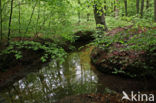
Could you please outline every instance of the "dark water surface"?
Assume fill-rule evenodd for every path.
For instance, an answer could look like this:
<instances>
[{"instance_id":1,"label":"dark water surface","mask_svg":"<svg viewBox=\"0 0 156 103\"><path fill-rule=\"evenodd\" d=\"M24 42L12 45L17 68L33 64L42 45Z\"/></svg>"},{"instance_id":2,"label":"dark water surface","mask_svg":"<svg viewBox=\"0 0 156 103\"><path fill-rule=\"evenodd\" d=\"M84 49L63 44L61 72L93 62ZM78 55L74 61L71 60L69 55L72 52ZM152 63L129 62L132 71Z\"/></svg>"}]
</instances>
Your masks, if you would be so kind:
<instances>
[{"instance_id":1,"label":"dark water surface","mask_svg":"<svg viewBox=\"0 0 156 103\"><path fill-rule=\"evenodd\" d=\"M28 74L26 77L17 81L5 89L0 92L0 100L3 103L54 103L66 97L84 94L97 93L110 93L116 91L114 92L122 93L123 90L128 92L129 91L150 91L155 89L156 87L155 83L154 82L149 80L139 81L128 79L126 79L110 75L99 73L90 63L90 58L89 56L92 49L92 46L91 48L85 49L80 52L70 53L64 64L60 64L54 60L37 72Z\"/></svg>"}]
</instances>

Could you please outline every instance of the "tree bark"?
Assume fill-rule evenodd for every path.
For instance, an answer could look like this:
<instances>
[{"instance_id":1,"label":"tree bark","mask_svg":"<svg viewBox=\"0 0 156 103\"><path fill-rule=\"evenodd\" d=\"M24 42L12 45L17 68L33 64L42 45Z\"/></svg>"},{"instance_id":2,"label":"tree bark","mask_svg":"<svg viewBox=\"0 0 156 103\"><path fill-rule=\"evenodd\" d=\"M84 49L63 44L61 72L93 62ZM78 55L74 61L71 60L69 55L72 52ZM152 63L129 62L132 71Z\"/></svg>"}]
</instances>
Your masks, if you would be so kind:
<instances>
[{"instance_id":1,"label":"tree bark","mask_svg":"<svg viewBox=\"0 0 156 103\"><path fill-rule=\"evenodd\" d=\"M10 14L9 23L8 36L8 44L10 40L11 25L12 20L13 8L13 4L14 0L11 0L11 10Z\"/></svg>"},{"instance_id":2,"label":"tree bark","mask_svg":"<svg viewBox=\"0 0 156 103\"><path fill-rule=\"evenodd\" d=\"M3 36L2 31L2 4L1 0L0 1L0 29L1 41L2 39L2 34Z\"/></svg>"},{"instance_id":3,"label":"tree bark","mask_svg":"<svg viewBox=\"0 0 156 103\"><path fill-rule=\"evenodd\" d=\"M140 8L139 3L140 5L140 0L136 0L136 8L137 14L139 14L139 10Z\"/></svg>"},{"instance_id":4,"label":"tree bark","mask_svg":"<svg viewBox=\"0 0 156 103\"><path fill-rule=\"evenodd\" d=\"M156 0L154 0L154 20L156 23Z\"/></svg>"},{"instance_id":5,"label":"tree bark","mask_svg":"<svg viewBox=\"0 0 156 103\"><path fill-rule=\"evenodd\" d=\"M109 30L108 29L105 21L105 17L104 12L101 8L101 10L98 10L96 3L94 6L94 15L96 23L97 26L100 25L105 26L103 27L96 27L98 28L97 29L105 31ZM100 11L101 13L99 13ZM102 15L100 14L102 13Z\"/></svg>"},{"instance_id":6,"label":"tree bark","mask_svg":"<svg viewBox=\"0 0 156 103\"><path fill-rule=\"evenodd\" d=\"M141 13L140 11L141 19L143 17L144 5L144 0L142 0L141 3Z\"/></svg>"},{"instance_id":7,"label":"tree bark","mask_svg":"<svg viewBox=\"0 0 156 103\"><path fill-rule=\"evenodd\" d=\"M128 14L127 9L127 0L124 0L125 8L125 16L129 15Z\"/></svg>"}]
</instances>

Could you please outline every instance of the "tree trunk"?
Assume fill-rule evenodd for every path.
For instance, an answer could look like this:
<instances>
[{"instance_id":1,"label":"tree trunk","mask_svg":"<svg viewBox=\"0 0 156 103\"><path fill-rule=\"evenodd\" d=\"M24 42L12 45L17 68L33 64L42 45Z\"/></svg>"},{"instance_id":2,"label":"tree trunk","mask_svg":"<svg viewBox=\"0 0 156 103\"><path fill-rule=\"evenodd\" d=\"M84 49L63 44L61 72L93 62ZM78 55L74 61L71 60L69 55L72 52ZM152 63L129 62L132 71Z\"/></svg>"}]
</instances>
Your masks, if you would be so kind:
<instances>
[{"instance_id":1,"label":"tree trunk","mask_svg":"<svg viewBox=\"0 0 156 103\"><path fill-rule=\"evenodd\" d=\"M156 23L156 0L154 0L154 20Z\"/></svg>"},{"instance_id":2,"label":"tree trunk","mask_svg":"<svg viewBox=\"0 0 156 103\"><path fill-rule=\"evenodd\" d=\"M101 8L101 10L98 10L96 3L94 6L94 15L97 27L97 29L107 31L108 30L107 27L105 20L105 17L104 12ZM105 27L98 27L98 25L101 25ZM101 13L102 13L102 14L101 15Z\"/></svg>"},{"instance_id":3,"label":"tree trunk","mask_svg":"<svg viewBox=\"0 0 156 103\"><path fill-rule=\"evenodd\" d=\"M11 10L10 14L9 23L8 36L8 44L10 40L11 25L12 20L13 8L13 4L14 0L11 0Z\"/></svg>"},{"instance_id":4,"label":"tree trunk","mask_svg":"<svg viewBox=\"0 0 156 103\"><path fill-rule=\"evenodd\" d=\"M36 5L34 5L30 19L27 27L25 33L25 35L28 31L29 26L31 23L34 12L37 4L37 0L35 4Z\"/></svg>"},{"instance_id":5,"label":"tree trunk","mask_svg":"<svg viewBox=\"0 0 156 103\"><path fill-rule=\"evenodd\" d=\"M149 0L146 0L146 9L150 8L149 7Z\"/></svg>"},{"instance_id":6,"label":"tree trunk","mask_svg":"<svg viewBox=\"0 0 156 103\"><path fill-rule=\"evenodd\" d=\"M19 35L21 32L21 20L20 15L21 17L20 5L21 4L19 0Z\"/></svg>"},{"instance_id":7,"label":"tree trunk","mask_svg":"<svg viewBox=\"0 0 156 103\"><path fill-rule=\"evenodd\" d=\"M2 4L1 0L0 1L0 29L1 41L2 39Z\"/></svg>"},{"instance_id":8,"label":"tree trunk","mask_svg":"<svg viewBox=\"0 0 156 103\"><path fill-rule=\"evenodd\" d=\"M144 5L144 0L142 0L141 3L141 13L140 11L141 19L143 17Z\"/></svg>"},{"instance_id":9,"label":"tree trunk","mask_svg":"<svg viewBox=\"0 0 156 103\"><path fill-rule=\"evenodd\" d=\"M127 0L124 0L125 8L125 16L129 15L128 14L127 9Z\"/></svg>"},{"instance_id":10,"label":"tree trunk","mask_svg":"<svg viewBox=\"0 0 156 103\"><path fill-rule=\"evenodd\" d=\"M136 0L136 9L138 15L139 13L139 11L140 7L139 9L140 5L139 7L140 1L141 0Z\"/></svg>"}]
</instances>

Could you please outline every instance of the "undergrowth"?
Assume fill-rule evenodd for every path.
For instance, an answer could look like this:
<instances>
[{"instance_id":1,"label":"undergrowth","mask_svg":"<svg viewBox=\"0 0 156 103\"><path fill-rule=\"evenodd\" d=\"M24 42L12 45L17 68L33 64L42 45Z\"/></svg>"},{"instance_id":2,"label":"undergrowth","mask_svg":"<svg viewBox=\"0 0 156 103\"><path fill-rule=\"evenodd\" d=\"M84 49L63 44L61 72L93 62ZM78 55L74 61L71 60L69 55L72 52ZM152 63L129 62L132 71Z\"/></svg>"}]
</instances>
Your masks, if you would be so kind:
<instances>
[{"instance_id":1,"label":"undergrowth","mask_svg":"<svg viewBox=\"0 0 156 103\"><path fill-rule=\"evenodd\" d=\"M156 55L156 34L155 32L156 30L152 29L145 32L139 33L135 32L139 30L137 30L133 28L126 31L120 32L119 33L114 35L115 36L106 36L106 34L95 34L96 38L95 42L94 40L94 45L106 52L108 52L112 54L112 56L106 58L102 58L104 59L100 62L109 65L110 62L110 64L113 68L112 74L123 74L133 78L136 77L142 77L151 75L151 76L155 77L156 72L155 69L155 61L154 59ZM117 47L112 46L117 44L118 45L119 43L119 47ZM134 62L129 62L132 60ZM114 68L113 66L114 64Z\"/></svg>"},{"instance_id":2,"label":"undergrowth","mask_svg":"<svg viewBox=\"0 0 156 103\"><path fill-rule=\"evenodd\" d=\"M22 58L22 50L25 49L36 51L41 50L44 52L40 59L41 59L42 62L46 62L49 58L59 60L60 63L64 62L64 58L66 55L66 53L63 48L60 47L56 44L48 42L46 42L43 44L39 43L41 42L29 41L17 41L13 42L10 42L10 45L5 49L0 52L0 55L9 54L13 53L15 56L17 60Z\"/></svg>"}]
</instances>

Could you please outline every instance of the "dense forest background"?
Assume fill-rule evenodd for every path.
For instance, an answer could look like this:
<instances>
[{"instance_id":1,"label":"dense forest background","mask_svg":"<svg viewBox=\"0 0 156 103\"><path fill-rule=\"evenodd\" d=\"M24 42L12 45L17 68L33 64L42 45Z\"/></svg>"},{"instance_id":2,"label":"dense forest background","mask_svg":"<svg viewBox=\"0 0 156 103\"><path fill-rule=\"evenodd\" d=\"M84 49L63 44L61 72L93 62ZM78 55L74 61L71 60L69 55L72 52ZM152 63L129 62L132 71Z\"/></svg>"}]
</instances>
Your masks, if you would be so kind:
<instances>
[{"instance_id":1,"label":"dense forest background","mask_svg":"<svg viewBox=\"0 0 156 103\"><path fill-rule=\"evenodd\" d=\"M53 1L47 0L0 0L0 27L1 40L4 38L10 39L10 38L19 36L23 37L41 36L45 38L55 38L55 36L60 36L66 39L72 40L72 33L78 31L78 30L95 29L96 25L94 24L99 24L104 25L105 30L110 29L121 26L119 27L130 25L135 25L140 27L144 26L149 27L156 25L153 21L156 20L156 10L155 4L156 6L155 0L132 0L134 1L128 0L86 0L51 0ZM94 18L95 15L95 20Z\"/></svg>"}]
</instances>

